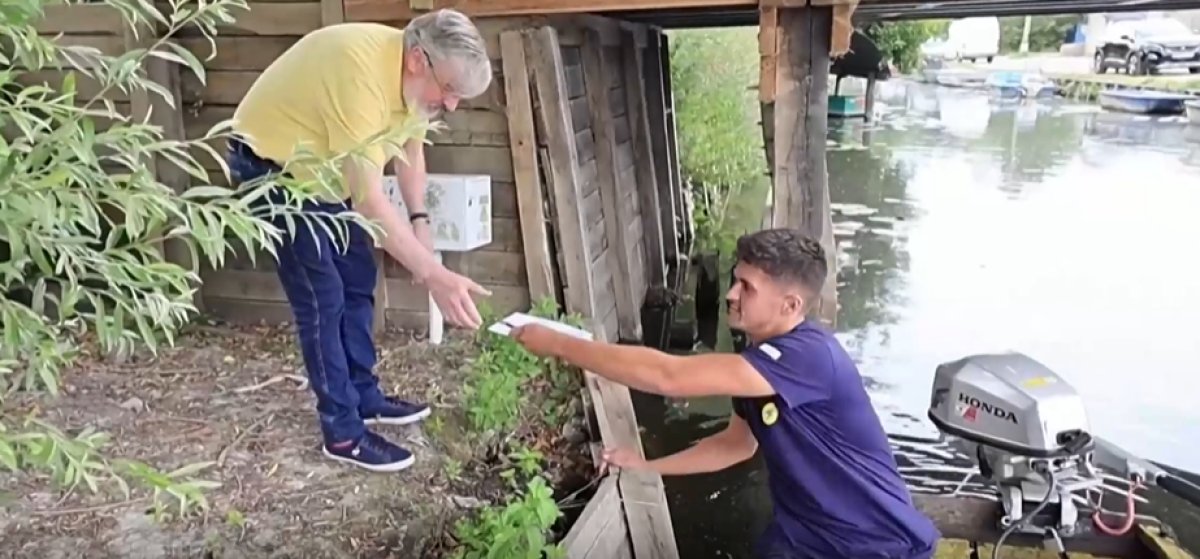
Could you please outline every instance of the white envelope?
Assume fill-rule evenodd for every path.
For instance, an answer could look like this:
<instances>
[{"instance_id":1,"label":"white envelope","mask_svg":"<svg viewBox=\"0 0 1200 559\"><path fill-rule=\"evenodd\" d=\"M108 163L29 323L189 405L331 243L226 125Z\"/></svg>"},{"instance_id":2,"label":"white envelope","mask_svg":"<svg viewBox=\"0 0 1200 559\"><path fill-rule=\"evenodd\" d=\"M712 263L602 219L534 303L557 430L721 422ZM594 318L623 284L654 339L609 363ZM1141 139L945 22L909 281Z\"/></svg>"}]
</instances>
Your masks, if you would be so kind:
<instances>
[{"instance_id":1,"label":"white envelope","mask_svg":"<svg viewBox=\"0 0 1200 559\"><path fill-rule=\"evenodd\" d=\"M501 335L508 336L514 328L533 323L539 324L576 338L586 340L594 340L593 335L589 332L558 321L543 318L520 312L515 312L487 328L489 331Z\"/></svg>"}]
</instances>

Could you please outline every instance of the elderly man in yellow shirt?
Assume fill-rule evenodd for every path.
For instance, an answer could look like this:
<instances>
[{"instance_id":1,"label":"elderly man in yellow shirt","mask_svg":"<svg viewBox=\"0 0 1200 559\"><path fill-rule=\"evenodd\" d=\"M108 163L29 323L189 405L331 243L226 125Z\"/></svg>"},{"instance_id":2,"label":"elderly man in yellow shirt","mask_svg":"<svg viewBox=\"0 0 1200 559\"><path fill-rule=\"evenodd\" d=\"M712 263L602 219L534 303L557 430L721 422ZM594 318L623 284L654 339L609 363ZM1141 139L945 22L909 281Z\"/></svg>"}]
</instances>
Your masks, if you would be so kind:
<instances>
[{"instance_id":1,"label":"elderly man in yellow shirt","mask_svg":"<svg viewBox=\"0 0 1200 559\"><path fill-rule=\"evenodd\" d=\"M487 89L493 76L490 61L478 30L466 16L451 10L440 10L417 17L402 29L373 23L349 23L324 27L303 37L262 73L240 104L232 120L237 139L230 142L227 160L236 183L284 170L300 179L313 170L286 164L301 161L300 152L328 158L354 151L381 133L414 118L426 122L444 110L454 110L460 99L477 96ZM399 471L413 464L412 453L367 429L367 424L408 424L429 416L429 406L384 395L373 371L376 360L372 329L376 268L371 237L361 227L351 226L348 246L343 247L318 229L298 226L292 236L280 221L283 239L278 246L278 274L294 314L299 342L312 388L315 393L325 456L375 471ZM361 157L347 157L341 165L345 189L342 196L305 204L310 211L336 213L352 209L381 224L384 234L382 248L426 286L449 323L476 329L481 323L471 293L489 294L473 281L447 269L433 255L429 220L424 203L426 176L423 151L423 135L405 143L405 163L377 145L365 149ZM392 159L409 216L403 216L382 189L383 170Z\"/></svg>"}]
</instances>

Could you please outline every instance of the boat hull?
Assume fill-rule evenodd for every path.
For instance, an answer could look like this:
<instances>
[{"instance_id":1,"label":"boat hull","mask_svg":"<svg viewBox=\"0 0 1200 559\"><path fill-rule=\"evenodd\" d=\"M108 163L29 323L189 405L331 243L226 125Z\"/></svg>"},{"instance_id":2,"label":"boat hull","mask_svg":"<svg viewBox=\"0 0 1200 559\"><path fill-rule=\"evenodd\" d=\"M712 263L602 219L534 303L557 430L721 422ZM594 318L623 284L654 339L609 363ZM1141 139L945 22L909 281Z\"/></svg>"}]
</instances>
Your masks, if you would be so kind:
<instances>
[{"instance_id":1,"label":"boat hull","mask_svg":"<svg viewBox=\"0 0 1200 559\"><path fill-rule=\"evenodd\" d=\"M1141 91L1103 91L1098 94L1098 100L1101 107L1109 110L1140 114L1160 114L1175 115L1185 113L1185 102L1194 98L1186 95Z\"/></svg>"}]
</instances>

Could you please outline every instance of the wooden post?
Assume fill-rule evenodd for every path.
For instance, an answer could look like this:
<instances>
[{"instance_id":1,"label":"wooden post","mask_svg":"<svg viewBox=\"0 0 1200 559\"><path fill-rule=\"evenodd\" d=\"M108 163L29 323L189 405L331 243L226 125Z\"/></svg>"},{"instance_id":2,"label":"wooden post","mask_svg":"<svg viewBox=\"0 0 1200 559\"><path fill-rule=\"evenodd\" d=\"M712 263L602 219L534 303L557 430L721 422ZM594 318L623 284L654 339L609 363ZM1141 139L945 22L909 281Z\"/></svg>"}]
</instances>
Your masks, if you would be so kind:
<instances>
[{"instance_id":1,"label":"wooden post","mask_svg":"<svg viewBox=\"0 0 1200 559\"><path fill-rule=\"evenodd\" d=\"M321 20L321 26L327 26L342 23L345 21L344 5L343 0L320 0Z\"/></svg>"},{"instance_id":2,"label":"wooden post","mask_svg":"<svg viewBox=\"0 0 1200 559\"><path fill-rule=\"evenodd\" d=\"M528 280L531 304L545 297L555 298L557 294L546 228L543 196L537 156L537 145L529 80L529 71L521 31L505 31L499 36L506 91L506 110L524 258Z\"/></svg>"},{"instance_id":3,"label":"wooden post","mask_svg":"<svg viewBox=\"0 0 1200 559\"><path fill-rule=\"evenodd\" d=\"M546 137L549 176L561 244L558 248L562 256L566 277L566 300L568 311L578 312L589 320L600 320L596 310L592 277L589 268L592 258L586 241L579 188L578 161L564 76L562 56L556 31L550 27L543 27L525 36L527 52L530 60Z\"/></svg>"},{"instance_id":4,"label":"wooden post","mask_svg":"<svg viewBox=\"0 0 1200 559\"><path fill-rule=\"evenodd\" d=\"M547 146L548 166L563 257L567 275L567 297L568 311L581 313L592 325L591 330L599 341L607 341L605 330L599 323L589 265L591 261L584 229L578 172L578 159L564 76L564 64L556 30L551 27L541 27L524 35L535 82L540 116ZM644 472L621 472L618 482L635 558L641 559L676 559L678 554L661 476ZM585 380L604 444L631 449L643 455L639 430L628 388L585 371Z\"/></svg>"},{"instance_id":5,"label":"wooden post","mask_svg":"<svg viewBox=\"0 0 1200 559\"><path fill-rule=\"evenodd\" d=\"M680 210L678 216L679 221L680 245L679 251L685 258L689 257L694 237L694 225L690 208L681 175L678 157L677 133L672 79L670 69L670 56L669 39L666 34L661 34L659 48L660 65L663 81L663 91L666 113L667 152L668 162L673 171L671 186L673 195L676 201L676 207Z\"/></svg>"},{"instance_id":6,"label":"wooden post","mask_svg":"<svg viewBox=\"0 0 1200 559\"><path fill-rule=\"evenodd\" d=\"M865 114L864 118L865 122L870 123L874 120L875 94L875 89L877 81L876 75L873 71L868 77L865 91L864 106L864 110Z\"/></svg>"},{"instance_id":7,"label":"wooden post","mask_svg":"<svg viewBox=\"0 0 1200 559\"><path fill-rule=\"evenodd\" d=\"M608 238L608 254L615 294L619 335L621 339L635 340L640 339L640 312L637 298L632 289L631 266L626 248L629 244L625 234L626 228L621 222L619 193L617 188L618 172L615 153L616 147L613 116L610 103L609 82L601 36L597 30L587 27L581 52L586 93L594 137L598 187L603 207L605 228Z\"/></svg>"},{"instance_id":8,"label":"wooden post","mask_svg":"<svg viewBox=\"0 0 1200 559\"><path fill-rule=\"evenodd\" d=\"M830 60L830 41L833 17L832 9L827 7L779 8L778 19L779 46L774 104L774 226L797 228L821 242L826 252L829 273L819 301L811 311L822 321L832 326L836 324L836 260L833 240L825 147L828 115L828 83Z\"/></svg>"},{"instance_id":9,"label":"wooden post","mask_svg":"<svg viewBox=\"0 0 1200 559\"><path fill-rule=\"evenodd\" d=\"M646 274L650 286L662 288L665 284L665 266L661 212L658 195L659 187L657 180L656 165L652 150L652 140L648 117L646 90L642 71L643 63L642 49L635 33L625 30L622 40L622 53L628 118L631 126L631 141L634 154L639 202L641 211L647 267Z\"/></svg>"},{"instance_id":10,"label":"wooden post","mask_svg":"<svg viewBox=\"0 0 1200 559\"><path fill-rule=\"evenodd\" d=\"M650 148L655 165L657 196L659 201L661 230L663 239L664 259L669 262L678 262L680 258L679 251L679 225L676 219L683 213L673 195L673 184L679 168L673 165L668 153L669 148L668 137L667 102L664 89L665 85L660 54L661 32L652 29L648 34L643 67L648 123L650 134Z\"/></svg>"}]
</instances>

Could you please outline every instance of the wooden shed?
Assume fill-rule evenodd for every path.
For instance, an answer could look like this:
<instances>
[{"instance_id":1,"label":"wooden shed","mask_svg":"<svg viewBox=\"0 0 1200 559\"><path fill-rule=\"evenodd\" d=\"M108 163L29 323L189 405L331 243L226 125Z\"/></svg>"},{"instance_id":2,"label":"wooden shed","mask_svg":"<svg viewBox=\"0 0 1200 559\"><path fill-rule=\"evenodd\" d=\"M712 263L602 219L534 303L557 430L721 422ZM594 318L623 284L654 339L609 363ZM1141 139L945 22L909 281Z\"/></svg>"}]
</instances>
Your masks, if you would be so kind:
<instances>
[{"instance_id":1,"label":"wooden shed","mask_svg":"<svg viewBox=\"0 0 1200 559\"><path fill-rule=\"evenodd\" d=\"M608 339L640 339L640 308L650 286L663 286L668 262L679 257L690 216L684 215L666 76L666 41L660 30L601 17L576 15L553 17L501 17L477 19L493 58L495 77L491 89L444 117L445 128L426 149L429 173L482 174L492 178L492 243L469 253L445 253L446 266L475 279L494 293L489 302L498 312L529 309L530 301L549 295L598 323ZM251 2L251 12L217 37L217 57L207 63L208 87L183 80L183 129L193 138L229 116L259 73L304 33L342 20L341 7L315 2ZM257 267L241 257L225 269L206 271L200 301L206 312L233 320L289 321L290 312L269 258L259 258ZM381 257L383 277L376 295L380 323L422 329L428 322L428 297L391 258ZM392 17L386 23L402 26L406 20ZM207 48L197 45L198 54L207 54Z\"/></svg>"}]
</instances>

